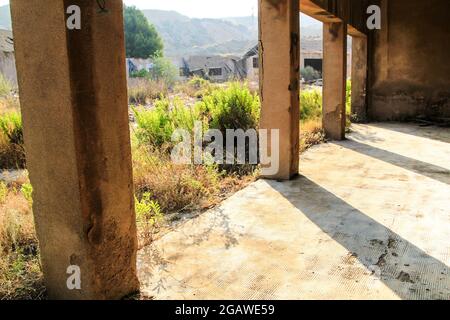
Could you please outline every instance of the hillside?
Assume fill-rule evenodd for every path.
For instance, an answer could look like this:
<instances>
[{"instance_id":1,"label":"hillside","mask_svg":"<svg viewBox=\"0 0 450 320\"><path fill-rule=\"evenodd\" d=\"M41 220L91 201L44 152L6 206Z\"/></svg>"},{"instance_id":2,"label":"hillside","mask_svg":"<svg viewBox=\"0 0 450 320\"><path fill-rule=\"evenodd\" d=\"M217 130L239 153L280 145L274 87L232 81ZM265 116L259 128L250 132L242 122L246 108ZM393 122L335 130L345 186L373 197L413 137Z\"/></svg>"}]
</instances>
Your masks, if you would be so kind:
<instances>
[{"instance_id":1,"label":"hillside","mask_svg":"<svg viewBox=\"0 0 450 320\"><path fill-rule=\"evenodd\" d=\"M258 24L257 17L232 17L220 19L202 19L190 18L174 11L150 10L143 10L144 14L151 23L154 24L163 39L165 46L165 55L169 57L176 58L192 55L207 55L222 54L241 55L257 43L258 33ZM322 33L321 24L317 22L313 19L302 15L301 24L302 28L301 33L302 38L310 38L301 46L307 49L316 50L316 48L321 47L321 37ZM0 27L11 29L11 22L9 5L0 7Z\"/></svg>"},{"instance_id":2,"label":"hillside","mask_svg":"<svg viewBox=\"0 0 450 320\"><path fill-rule=\"evenodd\" d=\"M172 57L196 54L241 54L255 43L257 38L257 32L256 28L251 29L245 24L234 23L231 21L215 19L192 19L172 11L148 10L143 10L143 12L150 22L154 24L164 41L165 45L165 54Z\"/></svg>"}]
</instances>

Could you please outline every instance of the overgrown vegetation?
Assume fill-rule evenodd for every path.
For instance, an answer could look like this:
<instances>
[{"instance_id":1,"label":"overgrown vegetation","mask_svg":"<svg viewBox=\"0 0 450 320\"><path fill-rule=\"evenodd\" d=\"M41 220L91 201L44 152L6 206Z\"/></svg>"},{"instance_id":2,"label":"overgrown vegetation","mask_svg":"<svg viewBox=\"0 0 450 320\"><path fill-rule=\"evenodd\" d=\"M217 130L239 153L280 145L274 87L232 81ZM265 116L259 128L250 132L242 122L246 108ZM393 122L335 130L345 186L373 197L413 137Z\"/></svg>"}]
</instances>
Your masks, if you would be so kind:
<instances>
[{"instance_id":1,"label":"overgrown vegetation","mask_svg":"<svg viewBox=\"0 0 450 320\"><path fill-rule=\"evenodd\" d=\"M129 102L132 105L145 105L151 101L161 97L165 97L169 94L169 89L166 83L162 81L156 81L146 78L133 78L129 80L128 90Z\"/></svg>"},{"instance_id":2,"label":"overgrown vegetation","mask_svg":"<svg viewBox=\"0 0 450 320\"><path fill-rule=\"evenodd\" d=\"M259 102L258 97L251 94L244 84L232 83L228 88L216 89L206 96L194 106L190 107L186 106L181 99L177 98L172 99L164 98L157 99L150 109L142 107L133 108L136 121L136 127L133 131L134 141L133 155L136 192L139 200L148 192L151 192L152 200L156 200L163 212L170 212L199 209L208 207L229 188L229 181L220 167L215 165L184 165L174 164L170 158L170 152L175 143L171 140L175 129L185 129L193 133L195 121L201 121L204 130L211 129L219 129L225 134L225 129L254 128L258 126Z\"/></svg>"},{"instance_id":3,"label":"overgrown vegetation","mask_svg":"<svg viewBox=\"0 0 450 320\"><path fill-rule=\"evenodd\" d=\"M0 181L0 299L41 299L45 297L45 291L39 257L39 249L35 231L31 206L31 200L26 198L31 197L30 186L27 186L26 179L8 185Z\"/></svg>"},{"instance_id":4,"label":"overgrown vegetation","mask_svg":"<svg viewBox=\"0 0 450 320\"><path fill-rule=\"evenodd\" d=\"M16 111L12 111L2 115L0 115L0 168L7 169L17 169L25 167L25 155L23 137L23 133L21 117L20 113Z\"/></svg>"},{"instance_id":5,"label":"overgrown vegetation","mask_svg":"<svg viewBox=\"0 0 450 320\"><path fill-rule=\"evenodd\" d=\"M308 67L302 68L300 69L300 73L302 78L306 81L311 81L319 79L322 77L321 73L310 66L306 66Z\"/></svg>"},{"instance_id":6,"label":"overgrown vegetation","mask_svg":"<svg viewBox=\"0 0 450 320\"><path fill-rule=\"evenodd\" d=\"M10 169L25 168L25 156L23 138L23 133L21 116L19 110L19 103L17 98L12 93L13 89L12 85L0 73L0 168L5 169Z\"/></svg>"},{"instance_id":7,"label":"overgrown vegetation","mask_svg":"<svg viewBox=\"0 0 450 320\"><path fill-rule=\"evenodd\" d=\"M150 71L145 70L147 69L142 69L131 74L131 78L136 78L145 79L153 81L157 83L163 83L165 86L170 88L174 86L178 75L178 71L176 67L172 63L170 60L163 57L158 56L153 59L153 65Z\"/></svg>"},{"instance_id":8,"label":"overgrown vegetation","mask_svg":"<svg viewBox=\"0 0 450 320\"><path fill-rule=\"evenodd\" d=\"M260 103L258 95L250 91L245 83L234 82L222 86L197 77L170 88L163 80L156 81L145 77L131 80L132 86L129 91L131 110L135 120L131 130L136 215L140 247L152 242L156 232L165 228L168 217L178 216L184 212L200 212L217 204L231 193L240 189L256 178L258 173L256 166L248 167L237 166L230 168L213 164L176 164L170 160L170 152L173 147L172 136L175 129L182 128L192 132L195 121L201 121L204 130L217 129L224 133L228 129L243 129L258 128L260 113ZM24 299L45 297L37 242L33 225L32 208L32 188L27 177L8 184L0 181L0 299ZM4 168L25 168L23 145L22 123L16 103L1 109L0 122L0 165ZM324 141L321 119L322 115L322 91L317 88L301 91L300 121L301 125L300 148L302 152L308 148ZM9 154L3 152L13 146L19 148ZM1 98L13 100L9 92ZM348 96L347 107L349 111L350 100ZM350 82L346 91L350 92ZM191 98L195 102L187 103Z\"/></svg>"},{"instance_id":9,"label":"overgrown vegetation","mask_svg":"<svg viewBox=\"0 0 450 320\"><path fill-rule=\"evenodd\" d=\"M178 83L174 91L185 94L186 96L195 98L200 99L207 95L211 94L213 90L217 89L218 87L217 85L201 77L196 76L185 82Z\"/></svg>"}]
</instances>

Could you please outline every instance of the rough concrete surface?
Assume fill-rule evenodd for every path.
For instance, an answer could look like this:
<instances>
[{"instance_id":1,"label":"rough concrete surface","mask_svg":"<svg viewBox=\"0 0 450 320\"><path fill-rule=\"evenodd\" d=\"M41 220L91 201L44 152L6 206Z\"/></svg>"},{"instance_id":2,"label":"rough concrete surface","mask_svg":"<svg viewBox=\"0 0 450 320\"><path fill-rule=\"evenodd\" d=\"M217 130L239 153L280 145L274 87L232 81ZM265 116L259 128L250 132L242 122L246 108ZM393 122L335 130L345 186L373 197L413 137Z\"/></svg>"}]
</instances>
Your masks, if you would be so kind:
<instances>
[{"instance_id":1,"label":"rough concrete surface","mask_svg":"<svg viewBox=\"0 0 450 320\"><path fill-rule=\"evenodd\" d=\"M300 165L301 176L290 182L259 180L226 201L220 206L186 223L138 253L138 268L143 293L158 299L450 299L450 129L390 123L386 124L355 125L347 141L324 144L314 147L301 156Z\"/></svg>"}]
</instances>

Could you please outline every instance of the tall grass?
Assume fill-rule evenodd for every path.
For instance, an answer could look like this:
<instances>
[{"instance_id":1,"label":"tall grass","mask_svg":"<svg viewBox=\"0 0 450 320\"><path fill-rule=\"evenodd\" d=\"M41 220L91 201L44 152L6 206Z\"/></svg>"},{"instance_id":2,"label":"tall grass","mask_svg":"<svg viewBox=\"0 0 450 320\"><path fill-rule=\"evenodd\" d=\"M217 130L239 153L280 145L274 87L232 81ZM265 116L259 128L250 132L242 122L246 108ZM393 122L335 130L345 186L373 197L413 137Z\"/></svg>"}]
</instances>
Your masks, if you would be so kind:
<instances>
[{"instance_id":1,"label":"tall grass","mask_svg":"<svg viewBox=\"0 0 450 320\"><path fill-rule=\"evenodd\" d=\"M0 168L7 169L15 169L24 168L26 164L25 155L23 136L23 130L22 121L20 113L16 111L12 111L0 116Z\"/></svg>"},{"instance_id":2,"label":"tall grass","mask_svg":"<svg viewBox=\"0 0 450 320\"><path fill-rule=\"evenodd\" d=\"M182 101L179 99L170 100L166 98L155 101L154 107L150 109L133 107L132 109L134 113L137 125L135 132L137 138L140 143L154 147L169 147L173 144L171 140L173 132L177 129L185 129L191 132L194 128L194 124L196 120L200 120L200 114L194 109L185 107Z\"/></svg>"},{"instance_id":3,"label":"tall grass","mask_svg":"<svg viewBox=\"0 0 450 320\"><path fill-rule=\"evenodd\" d=\"M174 91L182 93L190 97L200 99L207 95L211 94L212 91L218 88L219 86L201 77L196 76L185 82L180 83L176 86Z\"/></svg>"},{"instance_id":4,"label":"tall grass","mask_svg":"<svg viewBox=\"0 0 450 320\"><path fill-rule=\"evenodd\" d=\"M129 103L133 105L145 105L152 100L162 97L167 97L169 90L167 84L163 81L157 81L144 78L129 78L128 91Z\"/></svg>"},{"instance_id":5,"label":"tall grass","mask_svg":"<svg viewBox=\"0 0 450 320\"><path fill-rule=\"evenodd\" d=\"M38 244L35 231L30 201L26 199L24 195L20 190L23 186L17 183L10 185L0 182L0 300L7 299L39 299L44 298L45 290L43 283L43 277L40 264Z\"/></svg>"},{"instance_id":6,"label":"tall grass","mask_svg":"<svg viewBox=\"0 0 450 320\"><path fill-rule=\"evenodd\" d=\"M321 89L312 89L310 90L302 90L300 93L300 119L302 122L310 120L314 120L318 119L322 117L322 93Z\"/></svg>"},{"instance_id":7,"label":"tall grass","mask_svg":"<svg viewBox=\"0 0 450 320\"><path fill-rule=\"evenodd\" d=\"M3 74L0 73L0 97L5 97L10 94L12 90L12 86L10 82L5 78Z\"/></svg>"}]
</instances>

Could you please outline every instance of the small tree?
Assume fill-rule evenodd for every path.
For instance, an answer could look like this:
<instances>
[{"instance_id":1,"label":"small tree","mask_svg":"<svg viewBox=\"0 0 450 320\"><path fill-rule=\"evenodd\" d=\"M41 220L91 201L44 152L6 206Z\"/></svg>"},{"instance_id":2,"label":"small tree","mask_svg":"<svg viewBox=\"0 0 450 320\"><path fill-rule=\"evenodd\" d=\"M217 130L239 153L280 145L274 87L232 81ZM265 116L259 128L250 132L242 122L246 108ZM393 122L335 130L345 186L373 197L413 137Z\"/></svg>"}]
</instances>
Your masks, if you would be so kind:
<instances>
[{"instance_id":1,"label":"small tree","mask_svg":"<svg viewBox=\"0 0 450 320\"><path fill-rule=\"evenodd\" d=\"M156 57L154 60L154 64L152 69L150 73L151 78L155 80L159 80L164 81L167 85L172 86L175 82L178 75L178 70L171 62L171 61L163 57Z\"/></svg>"},{"instance_id":2,"label":"small tree","mask_svg":"<svg viewBox=\"0 0 450 320\"><path fill-rule=\"evenodd\" d=\"M144 59L158 55L160 55L163 49L163 43L155 27L149 23L147 19L142 12L135 7L124 7L124 14L125 35L126 45L126 56L132 58L142 58Z\"/></svg>"},{"instance_id":3,"label":"small tree","mask_svg":"<svg viewBox=\"0 0 450 320\"><path fill-rule=\"evenodd\" d=\"M310 66L305 67L307 68L303 68L300 70L301 76L305 81L310 81L322 78L320 72L316 70Z\"/></svg>"}]
</instances>

